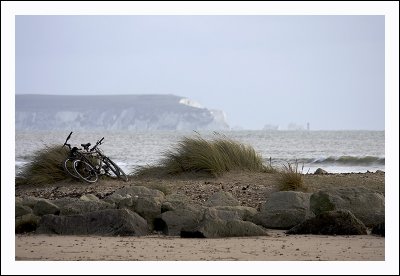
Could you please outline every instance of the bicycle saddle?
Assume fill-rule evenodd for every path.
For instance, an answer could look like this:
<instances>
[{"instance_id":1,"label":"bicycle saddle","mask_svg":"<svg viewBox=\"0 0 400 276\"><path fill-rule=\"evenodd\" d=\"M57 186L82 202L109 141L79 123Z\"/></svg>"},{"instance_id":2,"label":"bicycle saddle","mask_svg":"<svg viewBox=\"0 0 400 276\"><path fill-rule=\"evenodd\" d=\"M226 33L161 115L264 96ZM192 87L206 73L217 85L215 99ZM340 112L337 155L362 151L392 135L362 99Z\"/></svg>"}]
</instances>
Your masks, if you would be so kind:
<instances>
[{"instance_id":1,"label":"bicycle saddle","mask_svg":"<svg viewBox=\"0 0 400 276\"><path fill-rule=\"evenodd\" d=\"M81 144L82 147L86 150L88 150L90 145L91 145L91 143L87 143L85 144Z\"/></svg>"}]
</instances>

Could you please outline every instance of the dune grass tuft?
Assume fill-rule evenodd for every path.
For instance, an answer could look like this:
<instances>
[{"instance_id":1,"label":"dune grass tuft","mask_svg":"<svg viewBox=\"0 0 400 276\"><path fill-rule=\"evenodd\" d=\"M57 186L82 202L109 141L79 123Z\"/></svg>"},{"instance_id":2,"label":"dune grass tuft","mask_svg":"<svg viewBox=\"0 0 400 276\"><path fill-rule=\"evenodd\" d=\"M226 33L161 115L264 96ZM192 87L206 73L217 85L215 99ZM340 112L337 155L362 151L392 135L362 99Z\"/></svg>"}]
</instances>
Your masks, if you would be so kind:
<instances>
[{"instance_id":1,"label":"dune grass tuft","mask_svg":"<svg viewBox=\"0 0 400 276\"><path fill-rule=\"evenodd\" d=\"M262 157L250 146L242 144L225 137L220 137L209 140L197 136L193 138L189 137L184 137L173 150L166 151L163 157L159 164L152 166L141 167L136 170L135 175L173 175L186 172L205 172L214 176L219 176L228 171L241 170L254 171L259 172L268 171L270 168L262 163Z\"/></svg>"},{"instance_id":2,"label":"dune grass tuft","mask_svg":"<svg viewBox=\"0 0 400 276\"><path fill-rule=\"evenodd\" d=\"M283 191L306 191L307 189L304 183L303 171L303 167L299 171L297 159L294 164L292 164L288 162L288 165L283 165L283 169L279 171L278 172L278 181L280 186L280 190Z\"/></svg>"},{"instance_id":3,"label":"dune grass tuft","mask_svg":"<svg viewBox=\"0 0 400 276\"><path fill-rule=\"evenodd\" d=\"M70 178L64 170L62 164L69 154L67 149L60 146L46 146L46 147L35 152L33 156L32 161L23 167L21 172L16 176L16 185L30 184L35 185L50 184L62 180Z\"/></svg>"}]
</instances>

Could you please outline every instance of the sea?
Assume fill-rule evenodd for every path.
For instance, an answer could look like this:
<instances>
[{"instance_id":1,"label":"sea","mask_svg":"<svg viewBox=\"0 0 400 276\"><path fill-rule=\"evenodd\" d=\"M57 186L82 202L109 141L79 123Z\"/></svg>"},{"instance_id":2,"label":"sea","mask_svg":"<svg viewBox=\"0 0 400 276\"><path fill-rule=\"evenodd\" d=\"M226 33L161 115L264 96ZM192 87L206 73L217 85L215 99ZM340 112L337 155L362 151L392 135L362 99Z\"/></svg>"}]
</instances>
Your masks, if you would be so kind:
<instances>
[{"instance_id":1,"label":"sea","mask_svg":"<svg viewBox=\"0 0 400 276\"><path fill-rule=\"evenodd\" d=\"M278 168L292 164L298 163L298 170L304 173L313 173L317 168L321 168L330 173L374 172L378 170L385 171L385 131L288 131L244 130L215 132L211 131L86 131L80 131L74 131L69 142L73 146L80 146L80 144L89 142L93 145L104 136L103 143L100 147L104 153L117 163L127 173L131 173L141 166L157 164L163 157L166 152L175 149L183 137L201 137L206 139L223 138L228 138L253 147L262 157L265 163ZM34 153L48 146L63 145L70 131L15 131L15 170L17 175L31 160Z\"/></svg>"}]
</instances>

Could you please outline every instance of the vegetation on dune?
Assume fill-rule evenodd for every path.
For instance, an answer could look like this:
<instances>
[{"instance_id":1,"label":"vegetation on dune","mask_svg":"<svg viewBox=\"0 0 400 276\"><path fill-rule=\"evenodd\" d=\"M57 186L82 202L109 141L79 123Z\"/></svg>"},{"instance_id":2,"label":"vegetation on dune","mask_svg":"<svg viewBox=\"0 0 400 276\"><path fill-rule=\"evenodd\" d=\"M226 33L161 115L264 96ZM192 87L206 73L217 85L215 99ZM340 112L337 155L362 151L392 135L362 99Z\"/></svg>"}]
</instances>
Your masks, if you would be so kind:
<instances>
[{"instance_id":1,"label":"vegetation on dune","mask_svg":"<svg viewBox=\"0 0 400 276\"><path fill-rule=\"evenodd\" d=\"M288 165L283 165L283 168L279 171L278 172L278 182L280 186L280 190L283 191L303 191L307 190L307 189L304 183L303 172L303 166L301 170L300 171L298 167L298 163L297 161L293 164L292 164L288 162Z\"/></svg>"},{"instance_id":2,"label":"vegetation on dune","mask_svg":"<svg viewBox=\"0 0 400 276\"><path fill-rule=\"evenodd\" d=\"M209 140L197 136L193 138L189 137L185 137L179 142L175 148L164 153L164 156L160 163L154 166L147 166L141 167L136 170L135 175L164 175L174 175L186 172L204 172L215 176L219 176L228 171L243 170L257 172L261 172L272 171L272 167L264 165L262 161L262 157L250 146L242 144L225 137L220 137Z\"/></svg>"},{"instance_id":3,"label":"vegetation on dune","mask_svg":"<svg viewBox=\"0 0 400 276\"><path fill-rule=\"evenodd\" d=\"M16 185L30 184L37 185L54 183L54 182L70 178L64 170L62 164L64 160L68 157L68 151L66 148L59 146L46 146L46 147L35 152L32 158L32 161L23 167L21 172L16 176Z\"/></svg>"},{"instance_id":4,"label":"vegetation on dune","mask_svg":"<svg viewBox=\"0 0 400 276\"><path fill-rule=\"evenodd\" d=\"M135 176L156 176L177 175L183 173L193 173L197 175L205 174L207 175L218 176L230 171L271 172L276 172L271 164L265 165L260 154L257 153L251 145L246 145L230 139L224 136L218 136L211 139L204 139L200 135L193 137L185 137L178 143L176 147L165 152L160 162L156 165L139 167L133 174ZM36 185L48 184L72 178L65 171L62 164L69 154L68 149L58 146L48 146L43 149L36 151L32 157L32 161L23 167L16 177L16 184L19 185L29 184Z\"/></svg>"}]
</instances>

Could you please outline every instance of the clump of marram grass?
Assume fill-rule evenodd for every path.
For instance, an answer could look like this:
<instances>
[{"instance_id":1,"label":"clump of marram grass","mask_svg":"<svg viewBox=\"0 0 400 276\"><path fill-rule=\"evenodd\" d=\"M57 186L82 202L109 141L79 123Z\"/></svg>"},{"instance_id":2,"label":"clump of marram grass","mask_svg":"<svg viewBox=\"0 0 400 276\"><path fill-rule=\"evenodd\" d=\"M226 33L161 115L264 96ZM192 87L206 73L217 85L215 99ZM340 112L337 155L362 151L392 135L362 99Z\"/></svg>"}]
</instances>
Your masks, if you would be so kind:
<instances>
[{"instance_id":1,"label":"clump of marram grass","mask_svg":"<svg viewBox=\"0 0 400 276\"><path fill-rule=\"evenodd\" d=\"M32 161L30 162L22 168L21 172L18 173L16 177L16 185L30 184L35 185L50 184L65 179L70 178L64 170L62 164L64 160L68 157L69 152L65 147L57 146L46 146L45 148L37 151L33 154Z\"/></svg>"},{"instance_id":2,"label":"clump of marram grass","mask_svg":"<svg viewBox=\"0 0 400 276\"><path fill-rule=\"evenodd\" d=\"M288 165L283 165L283 169L279 171L278 172L278 177L277 177L280 188L279 186L280 191L306 191L307 189L304 183L303 172L303 165L300 171L298 168L298 164L297 159L294 164L294 165L288 162Z\"/></svg>"},{"instance_id":3,"label":"clump of marram grass","mask_svg":"<svg viewBox=\"0 0 400 276\"><path fill-rule=\"evenodd\" d=\"M186 172L204 172L215 176L219 176L228 171L243 170L257 172L264 172L269 171L269 167L264 165L261 156L251 146L242 144L225 137L207 140L198 136L194 138L185 137L179 142L175 148L164 153L164 156L158 165L152 166L139 167L134 174L139 176L142 175L173 175Z\"/></svg>"}]
</instances>

